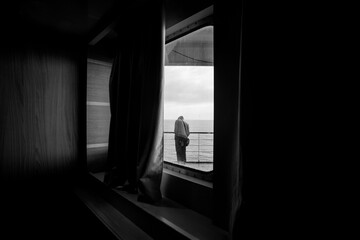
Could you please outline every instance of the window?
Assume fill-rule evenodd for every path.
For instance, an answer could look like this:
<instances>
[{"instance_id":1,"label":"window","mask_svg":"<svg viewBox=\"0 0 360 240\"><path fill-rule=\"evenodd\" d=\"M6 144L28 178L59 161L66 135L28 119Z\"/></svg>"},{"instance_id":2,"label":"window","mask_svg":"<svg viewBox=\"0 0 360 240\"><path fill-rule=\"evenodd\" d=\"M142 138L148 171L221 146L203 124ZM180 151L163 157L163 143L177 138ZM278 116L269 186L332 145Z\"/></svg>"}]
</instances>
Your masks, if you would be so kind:
<instances>
[{"instance_id":1,"label":"window","mask_svg":"<svg viewBox=\"0 0 360 240\"><path fill-rule=\"evenodd\" d=\"M110 121L110 113L109 92L108 88L112 64L108 62L88 58L87 67L87 160L88 170L91 172L99 172L104 170L107 158L108 144Z\"/></svg>"},{"instance_id":2,"label":"window","mask_svg":"<svg viewBox=\"0 0 360 240\"><path fill-rule=\"evenodd\" d=\"M213 98L214 86L213 82L214 78L213 55L213 26L206 26L171 42L166 45L164 74L165 72L164 103L164 161L171 166L189 168L204 174L213 172ZM178 161L175 144L174 133L174 126L175 122L179 116L183 116L185 121L190 125L190 144L186 148L186 162Z\"/></svg>"}]
</instances>

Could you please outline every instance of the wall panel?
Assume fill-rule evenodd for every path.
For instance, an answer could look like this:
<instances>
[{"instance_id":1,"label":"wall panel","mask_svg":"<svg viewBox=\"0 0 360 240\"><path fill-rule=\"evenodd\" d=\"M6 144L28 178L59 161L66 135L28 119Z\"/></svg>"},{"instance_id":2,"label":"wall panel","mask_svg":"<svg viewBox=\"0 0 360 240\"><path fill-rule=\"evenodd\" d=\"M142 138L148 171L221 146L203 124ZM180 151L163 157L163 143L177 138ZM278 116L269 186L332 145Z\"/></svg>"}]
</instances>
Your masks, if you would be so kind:
<instances>
[{"instance_id":1,"label":"wall panel","mask_svg":"<svg viewBox=\"0 0 360 240\"><path fill-rule=\"evenodd\" d=\"M48 44L47 46L35 45L19 46L18 48L10 47L5 50L1 48L0 63L0 163L1 180L20 179L46 175L50 176L59 175L72 171L79 165L79 143L80 139L79 132L79 98L81 71L81 52L73 53L69 47Z\"/></svg>"},{"instance_id":2,"label":"wall panel","mask_svg":"<svg viewBox=\"0 0 360 240\"><path fill-rule=\"evenodd\" d=\"M99 171L105 167L105 162L107 158L108 151L108 147L106 146L104 147L88 148L87 151L88 156L87 160L88 168L89 171L95 172Z\"/></svg>"}]
</instances>

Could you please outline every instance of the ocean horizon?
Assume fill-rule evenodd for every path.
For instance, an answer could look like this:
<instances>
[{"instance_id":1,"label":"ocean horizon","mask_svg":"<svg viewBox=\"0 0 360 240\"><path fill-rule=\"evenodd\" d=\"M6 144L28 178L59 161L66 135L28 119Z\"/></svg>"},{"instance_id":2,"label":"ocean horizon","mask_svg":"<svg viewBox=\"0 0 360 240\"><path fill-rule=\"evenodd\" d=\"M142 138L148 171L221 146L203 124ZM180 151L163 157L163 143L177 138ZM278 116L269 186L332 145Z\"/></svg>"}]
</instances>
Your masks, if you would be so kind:
<instances>
[{"instance_id":1,"label":"ocean horizon","mask_svg":"<svg viewBox=\"0 0 360 240\"><path fill-rule=\"evenodd\" d=\"M186 122L189 124L190 132L213 132L213 120L194 120L188 119L190 120L185 119L185 123ZM173 132L174 130L174 126L176 119L175 120L165 119L164 122L164 132Z\"/></svg>"}]
</instances>

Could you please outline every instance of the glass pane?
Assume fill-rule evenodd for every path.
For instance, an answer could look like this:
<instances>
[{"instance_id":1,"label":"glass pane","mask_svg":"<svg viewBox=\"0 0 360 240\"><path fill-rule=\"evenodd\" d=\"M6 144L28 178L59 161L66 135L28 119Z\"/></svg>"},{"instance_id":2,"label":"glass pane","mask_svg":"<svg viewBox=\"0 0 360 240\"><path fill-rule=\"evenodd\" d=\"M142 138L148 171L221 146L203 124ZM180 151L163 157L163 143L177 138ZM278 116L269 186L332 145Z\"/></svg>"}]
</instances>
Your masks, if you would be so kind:
<instances>
[{"instance_id":1,"label":"glass pane","mask_svg":"<svg viewBox=\"0 0 360 240\"><path fill-rule=\"evenodd\" d=\"M213 82L214 78L213 59L213 26L208 26L191 33L166 45L165 71L164 134L164 160L176 164L184 165L193 168L207 172L212 171L213 167L213 100L214 85ZM182 149L176 146L176 141L174 132L175 126L175 121L182 115L185 122L189 124L190 134L188 137L190 141L189 145L185 148L186 152L186 162L182 155Z\"/></svg>"}]
</instances>

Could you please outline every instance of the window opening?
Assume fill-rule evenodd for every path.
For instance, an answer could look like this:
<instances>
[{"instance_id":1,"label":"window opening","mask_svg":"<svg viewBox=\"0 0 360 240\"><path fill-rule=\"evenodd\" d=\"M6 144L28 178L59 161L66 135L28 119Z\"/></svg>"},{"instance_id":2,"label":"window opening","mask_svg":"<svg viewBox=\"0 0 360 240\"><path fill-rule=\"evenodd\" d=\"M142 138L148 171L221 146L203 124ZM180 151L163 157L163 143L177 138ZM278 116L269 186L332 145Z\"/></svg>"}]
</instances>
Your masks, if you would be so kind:
<instances>
[{"instance_id":1,"label":"window opening","mask_svg":"<svg viewBox=\"0 0 360 240\"><path fill-rule=\"evenodd\" d=\"M213 169L213 108L214 79L213 56L213 26L207 26L202 28L166 44L165 49L165 62L164 73L165 77L164 96L164 161L174 167L184 167L193 169L192 175L196 177L196 173L211 173ZM183 140L175 137L175 124L181 127L176 121L181 115L189 126L190 134L188 137L190 140L189 146L185 147L186 153L186 162L182 156L181 149ZM181 134L181 129L177 131L177 135Z\"/></svg>"}]
</instances>

